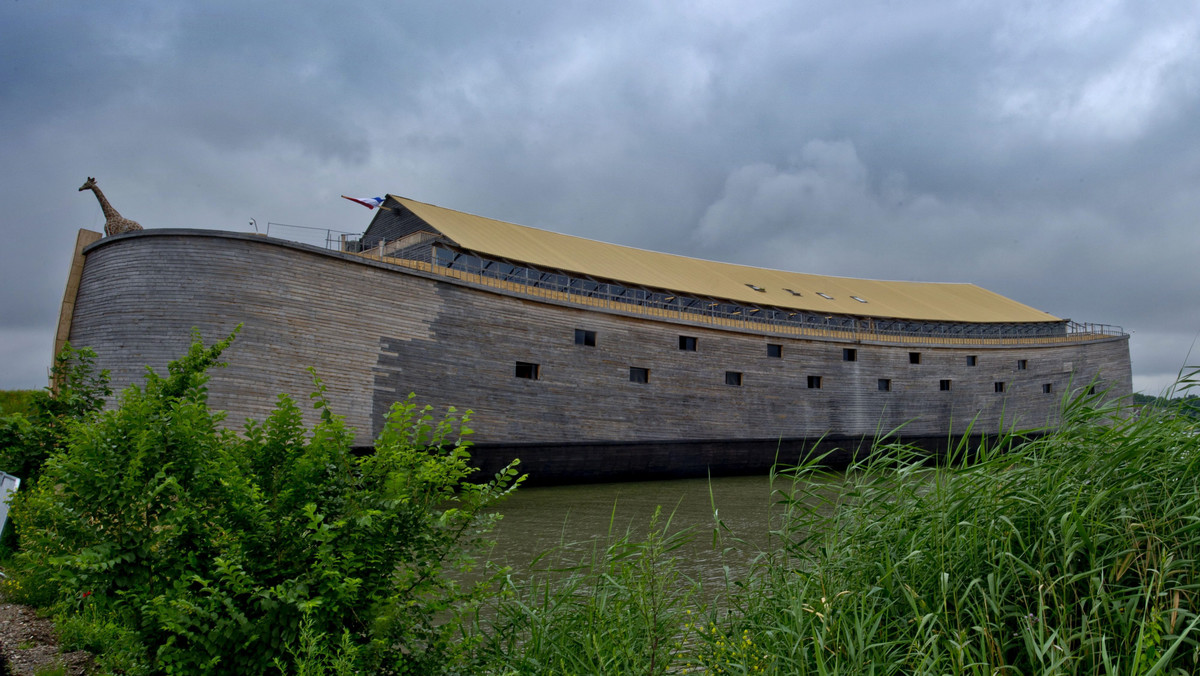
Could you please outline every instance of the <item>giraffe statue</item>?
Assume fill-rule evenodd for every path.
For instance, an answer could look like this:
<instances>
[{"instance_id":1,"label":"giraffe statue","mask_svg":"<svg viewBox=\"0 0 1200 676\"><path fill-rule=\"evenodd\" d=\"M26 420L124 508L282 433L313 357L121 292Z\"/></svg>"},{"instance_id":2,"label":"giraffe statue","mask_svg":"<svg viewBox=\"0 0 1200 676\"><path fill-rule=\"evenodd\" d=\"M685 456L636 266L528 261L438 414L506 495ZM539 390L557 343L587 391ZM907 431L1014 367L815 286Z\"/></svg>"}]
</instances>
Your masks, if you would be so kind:
<instances>
[{"instance_id":1,"label":"giraffe statue","mask_svg":"<svg viewBox=\"0 0 1200 676\"><path fill-rule=\"evenodd\" d=\"M98 199L103 213L106 218L104 229L106 235L111 236L124 233L143 230L142 226L136 222L123 217L113 208L97 185L94 177L88 177L86 182L80 187L78 191L92 190Z\"/></svg>"}]
</instances>

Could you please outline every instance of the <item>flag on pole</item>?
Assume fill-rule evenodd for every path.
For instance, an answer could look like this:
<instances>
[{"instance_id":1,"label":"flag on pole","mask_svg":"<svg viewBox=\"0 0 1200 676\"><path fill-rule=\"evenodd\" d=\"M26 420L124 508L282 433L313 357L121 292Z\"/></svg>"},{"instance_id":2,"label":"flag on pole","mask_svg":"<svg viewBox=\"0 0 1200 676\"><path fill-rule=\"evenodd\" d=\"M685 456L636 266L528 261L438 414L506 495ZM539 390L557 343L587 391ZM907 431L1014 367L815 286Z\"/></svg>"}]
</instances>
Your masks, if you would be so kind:
<instances>
[{"instance_id":1,"label":"flag on pole","mask_svg":"<svg viewBox=\"0 0 1200 676\"><path fill-rule=\"evenodd\" d=\"M373 210L377 207L381 207L384 202L384 198L380 197L362 198L356 198L343 195L341 197Z\"/></svg>"}]
</instances>

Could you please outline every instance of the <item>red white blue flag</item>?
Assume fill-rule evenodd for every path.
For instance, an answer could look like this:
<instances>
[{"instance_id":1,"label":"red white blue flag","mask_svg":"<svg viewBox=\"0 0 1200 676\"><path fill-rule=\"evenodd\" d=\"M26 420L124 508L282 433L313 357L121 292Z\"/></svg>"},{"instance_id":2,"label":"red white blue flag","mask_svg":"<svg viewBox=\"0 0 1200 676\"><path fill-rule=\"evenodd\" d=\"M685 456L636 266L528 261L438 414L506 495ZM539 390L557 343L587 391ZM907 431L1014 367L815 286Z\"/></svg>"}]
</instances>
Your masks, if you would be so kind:
<instances>
[{"instance_id":1,"label":"red white blue flag","mask_svg":"<svg viewBox=\"0 0 1200 676\"><path fill-rule=\"evenodd\" d=\"M374 209L381 206L384 202L384 198L380 197L360 198L356 198L342 195L342 197L356 203L373 210Z\"/></svg>"}]
</instances>

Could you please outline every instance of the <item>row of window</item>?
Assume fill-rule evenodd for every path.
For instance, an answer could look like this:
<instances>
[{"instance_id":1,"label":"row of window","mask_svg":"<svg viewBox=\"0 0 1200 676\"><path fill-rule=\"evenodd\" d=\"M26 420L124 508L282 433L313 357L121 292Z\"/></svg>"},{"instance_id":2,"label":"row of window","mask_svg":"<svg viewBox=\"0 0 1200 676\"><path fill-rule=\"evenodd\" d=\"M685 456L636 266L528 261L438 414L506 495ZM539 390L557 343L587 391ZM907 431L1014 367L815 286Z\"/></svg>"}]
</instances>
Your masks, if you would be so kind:
<instances>
[{"instance_id":1,"label":"row of window","mask_svg":"<svg viewBox=\"0 0 1200 676\"><path fill-rule=\"evenodd\" d=\"M515 377L534 380L540 379L540 364L517 361L515 371ZM648 368L638 367L630 367L629 374L629 380L634 383L645 384L649 383L650 372ZM741 387L743 383L743 372L725 371L725 385ZM808 375L807 380L807 388L812 389L822 389L822 376ZM877 382L877 390L887 392L892 391L892 379L880 378ZM940 379L939 384L939 391L952 391L952 379ZM1007 391L1009 384L1005 381L995 381L994 386L994 392L1003 393ZM1053 393L1053 385L1045 382L1042 386L1042 393L1047 394Z\"/></svg>"},{"instance_id":2,"label":"row of window","mask_svg":"<svg viewBox=\"0 0 1200 676\"><path fill-rule=\"evenodd\" d=\"M857 354L858 350L855 348L843 348L843 361L853 362L857 361ZM922 353L918 352L908 352L909 364L918 365L922 363ZM978 365L978 359L977 355L967 355L966 360L966 366L974 367ZM1027 370L1028 364L1028 359L1017 359L1016 364L1016 370Z\"/></svg>"},{"instance_id":3,"label":"row of window","mask_svg":"<svg viewBox=\"0 0 1200 676\"><path fill-rule=\"evenodd\" d=\"M572 276L562 271L542 270L482 257L449 247L444 242L417 246L395 253L411 259L528 287L554 291L584 298L599 299L636 306L777 326L866 331L898 335L937 335L959 337L995 338L1009 336L1067 335L1067 323L1062 321L1048 322L997 324L926 322L856 316L750 304L691 296L668 291L634 287L616 283ZM758 284L746 283L747 287L763 293L767 290ZM848 298L867 305L866 297L852 295ZM815 296L835 300L829 293L815 292ZM802 297L801 292L791 289L783 289L793 296Z\"/></svg>"},{"instance_id":4,"label":"row of window","mask_svg":"<svg viewBox=\"0 0 1200 676\"><path fill-rule=\"evenodd\" d=\"M591 330L575 329L575 344L592 347L596 346L596 332ZM693 352L697 350L697 337L681 335L678 338L678 350ZM767 343L767 356L771 358L782 358L782 344ZM854 362L858 361L857 348L843 348L843 361ZM908 352L910 364L918 365L922 363L922 352ZM978 359L976 355L967 355L966 360L967 366L973 367L978 365ZM1028 359L1018 359L1016 363L1016 370L1027 370L1028 364Z\"/></svg>"}]
</instances>

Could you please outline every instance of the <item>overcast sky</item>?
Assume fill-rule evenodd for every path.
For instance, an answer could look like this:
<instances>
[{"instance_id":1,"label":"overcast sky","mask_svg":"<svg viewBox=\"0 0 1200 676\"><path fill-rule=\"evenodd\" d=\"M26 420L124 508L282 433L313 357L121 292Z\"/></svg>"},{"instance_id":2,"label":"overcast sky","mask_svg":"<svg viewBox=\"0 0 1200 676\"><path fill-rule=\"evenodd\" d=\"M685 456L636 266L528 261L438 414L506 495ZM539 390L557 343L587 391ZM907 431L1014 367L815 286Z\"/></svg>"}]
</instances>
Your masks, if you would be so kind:
<instances>
[{"instance_id":1,"label":"overcast sky","mask_svg":"<svg viewBox=\"0 0 1200 676\"><path fill-rule=\"evenodd\" d=\"M674 1L368 3L2 0L0 15L0 389L44 387L75 232L105 223L94 196L75 190L93 175L119 212L145 226L250 230L249 220L362 232L373 213L338 196L398 195L503 220L625 245L757 266L852 277L974 283L1058 316L1123 326L1131 337L1135 389L1157 395L1186 363L1200 326L1200 13L1196 0L1034 2L841 0L760 2ZM308 234L272 225L272 234Z\"/></svg>"}]
</instances>

